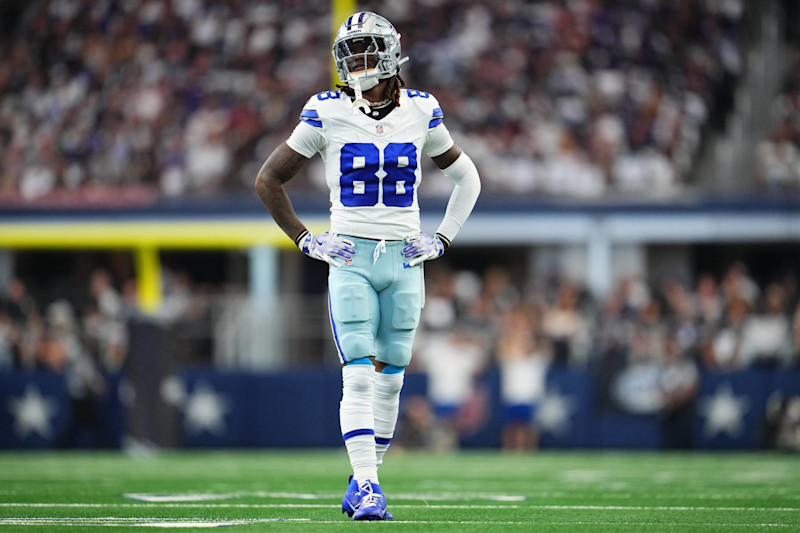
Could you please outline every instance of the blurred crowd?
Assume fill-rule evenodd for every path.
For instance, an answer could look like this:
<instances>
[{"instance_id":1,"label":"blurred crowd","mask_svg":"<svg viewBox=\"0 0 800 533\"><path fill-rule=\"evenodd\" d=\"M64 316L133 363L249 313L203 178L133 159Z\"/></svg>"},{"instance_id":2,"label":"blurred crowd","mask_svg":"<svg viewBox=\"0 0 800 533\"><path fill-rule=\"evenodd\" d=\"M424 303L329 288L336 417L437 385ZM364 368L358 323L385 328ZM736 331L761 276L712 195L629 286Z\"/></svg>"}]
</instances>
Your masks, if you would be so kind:
<instances>
[{"instance_id":1,"label":"blurred crowd","mask_svg":"<svg viewBox=\"0 0 800 533\"><path fill-rule=\"evenodd\" d=\"M408 79L439 97L448 127L460 134L458 138L477 163L490 190L518 193L541 193L593 197L611 191L662 195L674 192L688 176L707 127L721 127L742 68L741 54L744 3L738 0L720 2L640 0L636 1L514 2L392 2L376 0L365 5L385 15L401 29L409 57Z\"/></svg>"},{"instance_id":2,"label":"blurred crowd","mask_svg":"<svg viewBox=\"0 0 800 533\"><path fill-rule=\"evenodd\" d=\"M442 263L427 269L427 292L412 368L428 373L430 406L427 414L423 405L412 404L411 415L427 420L443 419L451 422L450 440L474 426L483 391L479 379L489 367L499 369L501 397L505 411L504 445L509 448L528 448L536 444L535 411L544 398L547 370L559 367L585 368L591 371L600 391L597 401L600 408L643 414L661 414L666 422L675 421L674 431L665 429L665 438L675 439L666 446L689 447L694 402L702 370L735 371L756 367L800 368L800 292L796 278L789 276L758 286L741 263L732 265L719 280L708 274L699 276L694 286L670 278L652 286L638 279L624 279L608 297L596 301L576 284L564 279L535 280L502 266L492 266L481 276L469 271L452 272ZM635 381L639 394L632 394L629 385Z\"/></svg>"},{"instance_id":3,"label":"blurred crowd","mask_svg":"<svg viewBox=\"0 0 800 533\"><path fill-rule=\"evenodd\" d=\"M226 190L250 190L259 166L279 137L287 134L309 93L329 88L328 54L318 53L329 48L328 0L281 2L162 0L48 0L31 4L24 13L19 31L0 40L5 59L0 67L0 195L30 201L56 190L151 188L166 197L213 194Z\"/></svg>"},{"instance_id":4,"label":"blurred crowd","mask_svg":"<svg viewBox=\"0 0 800 533\"><path fill-rule=\"evenodd\" d=\"M45 370L58 373L74 370L89 384L98 378L94 374L98 368L117 371L121 368L126 351L127 339L126 319L130 311L129 305L112 284L109 274L103 270L95 270L90 277L86 298L81 299L82 305L64 298L55 299L42 309L42 302L35 299L29 292L24 282L19 279L12 280L4 294L0 294L0 368L26 370Z\"/></svg>"},{"instance_id":5,"label":"blurred crowd","mask_svg":"<svg viewBox=\"0 0 800 533\"><path fill-rule=\"evenodd\" d=\"M129 349L129 329L131 321L141 317L136 285L132 278L116 276L104 268L96 268L90 273L86 286L68 290L62 288L57 291L60 296L54 299L41 295L34 297L22 279L13 279L5 290L0 287L0 371L41 371L69 375L78 388L92 388L94 383L102 381L102 375L123 372ZM208 339L210 329L208 312L210 296L206 287L192 282L184 271L166 269L162 272L164 296L158 311L149 320L172 329L177 340L170 355L181 361L189 363L210 362L211 349L199 350L191 345L197 338ZM191 335L196 328L203 329L203 335Z\"/></svg>"},{"instance_id":6,"label":"blurred crowd","mask_svg":"<svg viewBox=\"0 0 800 533\"><path fill-rule=\"evenodd\" d=\"M445 259L426 268L427 292L410 371L427 374L427 396L410 399L403 407L402 442L407 446L456 447L460 437L478 431L488 419L491 402L483 378L497 373L503 411L503 445L513 450L536 447L538 418L555 414L536 414L545 401L547 373L557 368L588 369L598 393L595 399L598 409L639 414L660 414L667 425L664 434L675 439L664 446L689 447L695 400L703 370L733 372L755 367L800 369L800 286L792 274L757 284L740 262L729 267L722 276L700 275L692 285L673 278L650 284L635 278L623 279L609 295L597 300L575 283L561 277L537 278L518 265L493 264L482 271L453 270ZM130 374L129 346L139 313L134 282L97 267L89 276L81 297L50 300L33 297L22 280L14 279L0 295L0 372L42 371L66 376L70 396L89 427L97 427L96 399L108 393L109 376ZM164 270L164 301L157 315L139 323L164 325L164 345L139 347L140 356L155 351L157 359L173 361L170 367L213 364L217 327L210 311L214 290L191 281L186 272ZM322 365L320 349L291 355L293 360ZM774 405L777 420L796 407ZM323 324L319 324L324 343L331 344ZM154 372L153 367L144 367L145 375Z\"/></svg>"},{"instance_id":7,"label":"blurred crowd","mask_svg":"<svg viewBox=\"0 0 800 533\"><path fill-rule=\"evenodd\" d=\"M777 192L800 189L800 62L796 62L785 77L781 91L772 103L770 121L775 125L769 138L761 142L757 149L758 179L764 187Z\"/></svg>"},{"instance_id":8,"label":"blurred crowd","mask_svg":"<svg viewBox=\"0 0 800 533\"><path fill-rule=\"evenodd\" d=\"M330 2L326 0L267 2L236 0L42 0L20 10L17 27L0 38L4 60L0 66L0 200L11 203L57 196L87 201L211 195L224 191L249 191L261 162L296 124L299 110L310 95L330 88ZM669 195L687 178L707 128L718 127L729 108L741 66L743 0L614 0L465 2L461 1L416 0L409 2L368 1L359 7L379 12L395 23L403 35L404 51L411 59L402 73L410 85L434 93L442 104L448 126L480 167L488 191L596 197L610 190ZM298 177L301 186L325 188L318 161ZM446 194L451 186L433 171L423 194Z\"/></svg>"}]
</instances>

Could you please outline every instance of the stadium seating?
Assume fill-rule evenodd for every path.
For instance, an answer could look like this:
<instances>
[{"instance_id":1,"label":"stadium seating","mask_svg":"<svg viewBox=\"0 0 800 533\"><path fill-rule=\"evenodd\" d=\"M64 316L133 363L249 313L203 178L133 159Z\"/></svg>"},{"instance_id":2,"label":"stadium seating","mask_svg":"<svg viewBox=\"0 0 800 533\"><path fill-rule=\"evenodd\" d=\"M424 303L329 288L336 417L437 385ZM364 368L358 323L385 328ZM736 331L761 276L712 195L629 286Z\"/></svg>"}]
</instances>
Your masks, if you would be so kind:
<instances>
[{"instance_id":1,"label":"stadium seating","mask_svg":"<svg viewBox=\"0 0 800 533\"><path fill-rule=\"evenodd\" d=\"M290 132L305 98L330 86L328 2L251 3L246 1L93 3L65 0L35 2L18 12L19 30L0 37L6 60L0 70L0 203L19 204L48 198L60 204L77 205L116 199L139 205L157 198L212 196L223 192L250 191L258 168L269 151ZM383 12L399 26L410 61L403 74L411 85L433 92L443 105L447 124L481 168L486 192L594 197L616 192L664 196L676 193L688 178L706 130L719 126L729 110L741 65L741 2L711 3L695 0L677 5L671 2L507 2L472 5L455 2L366 2L363 7ZM442 177L432 172L422 194L440 196L447 187ZM315 166L298 178L299 187L324 187Z\"/></svg>"}]
</instances>

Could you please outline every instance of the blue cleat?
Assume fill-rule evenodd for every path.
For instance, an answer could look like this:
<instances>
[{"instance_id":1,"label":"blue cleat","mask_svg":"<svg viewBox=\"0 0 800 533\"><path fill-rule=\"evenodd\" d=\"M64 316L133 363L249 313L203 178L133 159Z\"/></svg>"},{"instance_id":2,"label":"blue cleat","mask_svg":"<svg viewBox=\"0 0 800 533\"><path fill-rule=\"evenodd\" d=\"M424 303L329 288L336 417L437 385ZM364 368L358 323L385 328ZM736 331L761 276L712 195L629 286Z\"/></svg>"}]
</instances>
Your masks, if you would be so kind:
<instances>
[{"instance_id":1,"label":"blue cleat","mask_svg":"<svg viewBox=\"0 0 800 533\"><path fill-rule=\"evenodd\" d=\"M351 518L357 509L361 499L358 496L359 489L357 481L350 475L347 489L342 501L342 513L347 515Z\"/></svg>"},{"instance_id":2,"label":"blue cleat","mask_svg":"<svg viewBox=\"0 0 800 533\"><path fill-rule=\"evenodd\" d=\"M386 497L382 492L379 485L368 481L366 481L360 484L358 493L356 495L358 502L357 508L353 516L353 520L385 520L395 518L385 509L387 508Z\"/></svg>"}]
</instances>

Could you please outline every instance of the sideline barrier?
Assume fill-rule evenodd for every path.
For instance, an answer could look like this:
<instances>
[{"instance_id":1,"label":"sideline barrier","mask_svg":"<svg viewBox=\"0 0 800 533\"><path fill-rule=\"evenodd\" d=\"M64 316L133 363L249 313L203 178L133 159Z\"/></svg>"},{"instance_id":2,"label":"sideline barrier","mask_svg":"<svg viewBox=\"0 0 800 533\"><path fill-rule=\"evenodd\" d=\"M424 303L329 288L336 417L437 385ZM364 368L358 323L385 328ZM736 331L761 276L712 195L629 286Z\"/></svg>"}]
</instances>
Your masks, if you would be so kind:
<instances>
[{"instance_id":1,"label":"sideline barrier","mask_svg":"<svg viewBox=\"0 0 800 533\"><path fill-rule=\"evenodd\" d=\"M659 414L634 415L598 406L596 376L588 372L556 369L549 372L545 396L539 406L537 423L541 432L541 448L621 448L654 449L663 447L665 442L678 442L697 449L758 449L767 447L764 423L768 399L777 392L800 397L800 370L756 369L735 373L702 373L700 389L688 416L676 423ZM160 387L161 401L178 413L173 419L178 446L190 448L263 447L339 447L338 406L340 398L340 374L336 370L314 370L267 374L222 373L212 370L187 370ZM50 373L0 373L0 448L120 447L125 429L126 413L121 398L125 389L119 376L110 376L106 393L98 397L95 404L70 399L66 377ZM467 408L473 417L461 437L462 447L499 447L503 420L498 374L492 371L481 378L475 398ZM424 374L408 374L400 408L412 396L424 396L427 386ZM680 432L678 441L668 439L670 431ZM153 435L151 441L159 443L159 435Z\"/></svg>"}]
</instances>

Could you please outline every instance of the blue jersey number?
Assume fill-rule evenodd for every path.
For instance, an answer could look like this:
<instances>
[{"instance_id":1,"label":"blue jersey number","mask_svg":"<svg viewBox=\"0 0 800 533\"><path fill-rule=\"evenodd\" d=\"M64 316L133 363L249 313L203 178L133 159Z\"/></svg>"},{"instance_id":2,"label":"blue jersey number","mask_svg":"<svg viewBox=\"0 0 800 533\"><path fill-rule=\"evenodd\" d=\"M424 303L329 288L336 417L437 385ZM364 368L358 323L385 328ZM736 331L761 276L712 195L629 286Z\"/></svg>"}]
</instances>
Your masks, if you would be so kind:
<instances>
[{"instance_id":1,"label":"blue jersey number","mask_svg":"<svg viewBox=\"0 0 800 533\"><path fill-rule=\"evenodd\" d=\"M424 98L429 98L430 94L426 92L413 89L407 89L407 94L409 98L419 97Z\"/></svg>"},{"instance_id":2,"label":"blue jersey number","mask_svg":"<svg viewBox=\"0 0 800 533\"><path fill-rule=\"evenodd\" d=\"M382 180L377 176L380 165L380 150L372 143L349 143L342 146L340 162L341 175L340 180L340 200L345 207L367 207L377 205L379 200L379 186L382 190L384 205L392 207L408 207L413 204L414 194L414 184L416 180L417 157L416 146L412 143L389 143L383 151L384 158L383 169L386 175Z\"/></svg>"},{"instance_id":3,"label":"blue jersey number","mask_svg":"<svg viewBox=\"0 0 800 533\"><path fill-rule=\"evenodd\" d=\"M327 92L322 92L316 95L318 99L318 100L323 101L329 99L339 99L340 97L340 92L338 91L325 91Z\"/></svg>"}]
</instances>

